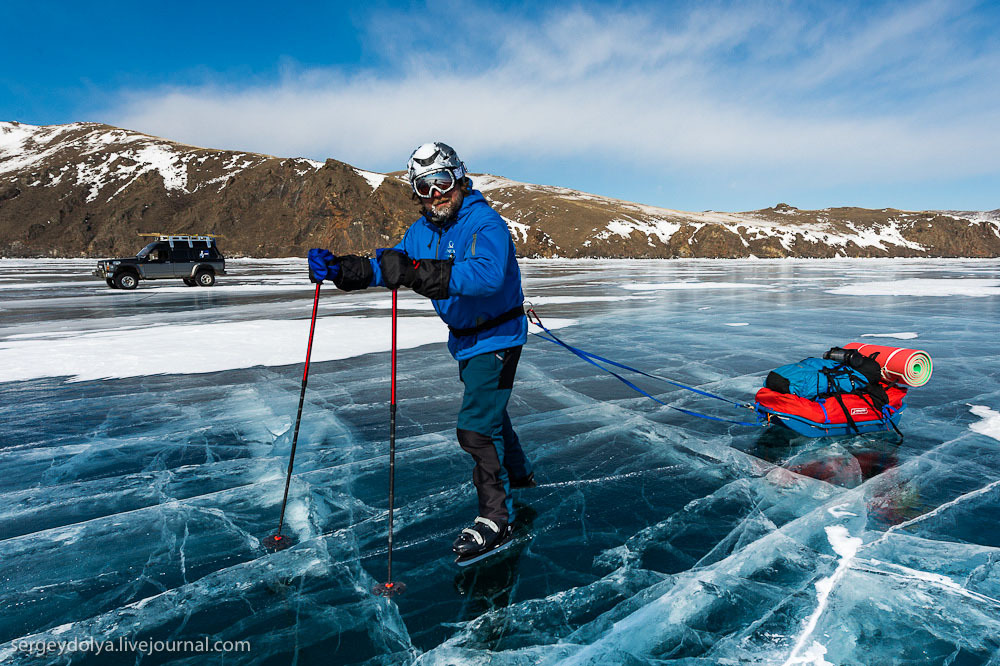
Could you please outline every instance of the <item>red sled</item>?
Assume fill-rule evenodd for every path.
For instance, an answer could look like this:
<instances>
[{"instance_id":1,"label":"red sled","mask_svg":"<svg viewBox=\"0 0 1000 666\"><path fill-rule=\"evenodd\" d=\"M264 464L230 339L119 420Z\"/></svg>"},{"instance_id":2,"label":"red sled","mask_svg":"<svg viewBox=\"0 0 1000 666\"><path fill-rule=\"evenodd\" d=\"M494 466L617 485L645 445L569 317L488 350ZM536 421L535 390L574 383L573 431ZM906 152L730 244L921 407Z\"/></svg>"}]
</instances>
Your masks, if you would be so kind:
<instances>
[{"instance_id":1,"label":"red sled","mask_svg":"<svg viewBox=\"0 0 1000 666\"><path fill-rule=\"evenodd\" d=\"M781 393L762 387L755 395L757 412L769 423L776 423L806 436L815 437L845 435L892 430L896 427L901 413L905 408L906 388L882 382L882 386L888 395L889 403L879 411L868 399L859 395L847 394L815 401L788 393Z\"/></svg>"}]
</instances>

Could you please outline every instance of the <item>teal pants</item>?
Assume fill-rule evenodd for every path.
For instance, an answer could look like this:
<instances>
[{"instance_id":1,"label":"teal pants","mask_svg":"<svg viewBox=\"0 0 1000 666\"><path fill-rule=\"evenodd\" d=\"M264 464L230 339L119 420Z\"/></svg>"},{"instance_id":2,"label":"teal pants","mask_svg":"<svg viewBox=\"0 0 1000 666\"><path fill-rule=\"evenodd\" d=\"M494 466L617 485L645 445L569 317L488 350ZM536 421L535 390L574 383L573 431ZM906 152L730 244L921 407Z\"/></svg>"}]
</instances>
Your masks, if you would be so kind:
<instances>
[{"instance_id":1,"label":"teal pants","mask_svg":"<svg viewBox=\"0 0 1000 666\"><path fill-rule=\"evenodd\" d=\"M465 388L457 425L458 443L474 458L473 481L477 491L480 516L499 522L508 523L515 517L509 479L521 479L530 475L532 470L510 421L507 408L521 351L519 347L483 354L459 362L459 374Z\"/></svg>"}]
</instances>

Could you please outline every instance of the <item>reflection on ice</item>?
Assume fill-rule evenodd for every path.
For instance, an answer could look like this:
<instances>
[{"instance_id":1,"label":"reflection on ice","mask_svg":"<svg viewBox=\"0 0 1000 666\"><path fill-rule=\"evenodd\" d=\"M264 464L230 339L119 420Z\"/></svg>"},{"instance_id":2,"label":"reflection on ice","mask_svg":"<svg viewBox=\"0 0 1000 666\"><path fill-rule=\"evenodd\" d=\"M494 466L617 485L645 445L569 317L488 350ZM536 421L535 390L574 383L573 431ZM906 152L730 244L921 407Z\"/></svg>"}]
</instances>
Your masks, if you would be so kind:
<instances>
[{"instance_id":1,"label":"reflection on ice","mask_svg":"<svg viewBox=\"0 0 1000 666\"><path fill-rule=\"evenodd\" d=\"M385 577L387 510L388 297L384 291L364 294L324 292L287 517L297 546L268 556L258 543L276 527L297 399L311 295L300 260L236 262L226 290L152 285L124 295L86 277L91 261L0 261L4 298L0 348L0 471L0 605L0 661L14 663L116 663L90 655L36 657L19 650L19 641L128 638L250 640L250 655L157 654L141 663L458 664L992 663L1000 652L1000 535L990 528L1000 520L1000 407L995 264L975 261L524 262L525 291L548 325L562 324L561 338L597 354L727 396L748 400L770 369L865 335L918 340L935 358L935 379L910 394L903 439L872 435L821 440L688 418L644 398L550 343L529 339L510 408L542 485L517 494L523 536L507 557L463 571L453 567L448 545L476 510L468 463L453 439L460 384L443 344L445 331L419 297L402 293L394 575L410 589L392 603L367 592ZM665 402L703 412L718 408L698 396L645 379L636 382ZM870 281L873 266L895 290L918 283L922 294L873 299L850 287Z\"/></svg>"}]
</instances>

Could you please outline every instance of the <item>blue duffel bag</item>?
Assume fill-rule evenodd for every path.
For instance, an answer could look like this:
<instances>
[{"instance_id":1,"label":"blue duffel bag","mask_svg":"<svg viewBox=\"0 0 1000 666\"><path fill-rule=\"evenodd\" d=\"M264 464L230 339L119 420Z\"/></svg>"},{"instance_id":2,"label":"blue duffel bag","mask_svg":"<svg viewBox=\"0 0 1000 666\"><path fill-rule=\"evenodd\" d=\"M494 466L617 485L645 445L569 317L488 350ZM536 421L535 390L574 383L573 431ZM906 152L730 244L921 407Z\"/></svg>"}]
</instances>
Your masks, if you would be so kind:
<instances>
[{"instance_id":1,"label":"blue duffel bag","mask_svg":"<svg viewBox=\"0 0 1000 666\"><path fill-rule=\"evenodd\" d=\"M814 401L820 396L849 393L869 386L869 379L859 371L841 362L811 357L794 364L782 366L770 372L765 380L765 387L780 393L789 393Z\"/></svg>"}]
</instances>

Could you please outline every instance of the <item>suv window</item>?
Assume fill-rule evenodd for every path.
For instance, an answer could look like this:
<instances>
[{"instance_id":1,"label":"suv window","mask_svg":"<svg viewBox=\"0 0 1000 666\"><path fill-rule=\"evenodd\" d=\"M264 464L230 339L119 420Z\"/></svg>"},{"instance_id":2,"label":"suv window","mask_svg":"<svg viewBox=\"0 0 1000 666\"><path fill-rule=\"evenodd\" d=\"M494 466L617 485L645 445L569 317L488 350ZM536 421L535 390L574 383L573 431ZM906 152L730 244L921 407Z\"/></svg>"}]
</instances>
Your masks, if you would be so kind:
<instances>
[{"instance_id":1,"label":"suv window","mask_svg":"<svg viewBox=\"0 0 1000 666\"><path fill-rule=\"evenodd\" d=\"M150 262L161 263L168 261L169 257L170 248L168 243L157 243L147 247L143 252L148 250L149 260Z\"/></svg>"},{"instance_id":2,"label":"suv window","mask_svg":"<svg viewBox=\"0 0 1000 666\"><path fill-rule=\"evenodd\" d=\"M176 243L171 253L171 259L175 262L187 262L191 261L191 254L189 249L185 243Z\"/></svg>"},{"instance_id":3,"label":"suv window","mask_svg":"<svg viewBox=\"0 0 1000 666\"><path fill-rule=\"evenodd\" d=\"M216 260L220 258L219 252L214 245L207 247L205 243L196 243L192 251L192 260L196 261L204 259L207 260Z\"/></svg>"}]
</instances>

